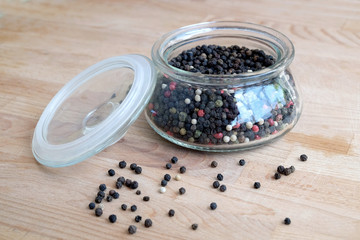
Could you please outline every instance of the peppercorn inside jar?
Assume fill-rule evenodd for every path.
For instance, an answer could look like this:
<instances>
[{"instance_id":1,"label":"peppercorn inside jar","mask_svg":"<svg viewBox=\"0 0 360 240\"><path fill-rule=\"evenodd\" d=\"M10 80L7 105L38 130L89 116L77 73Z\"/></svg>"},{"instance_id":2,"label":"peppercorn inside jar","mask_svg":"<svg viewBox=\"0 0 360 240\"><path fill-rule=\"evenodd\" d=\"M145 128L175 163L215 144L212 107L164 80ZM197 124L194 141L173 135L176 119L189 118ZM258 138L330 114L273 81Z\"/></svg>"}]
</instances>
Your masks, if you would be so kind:
<instances>
[{"instance_id":1,"label":"peppercorn inside jar","mask_svg":"<svg viewBox=\"0 0 360 240\"><path fill-rule=\"evenodd\" d=\"M301 113L301 104L295 81L288 67L294 56L293 45L287 37L272 29L259 25L235 22L212 22L188 26L169 33L165 35L155 43L152 52L153 61L158 71L157 83L146 112L147 119L152 128L163 137L179 145L193 149L209 151L232 151L255 147L272 141L282 136L294 127Z\"/></svg>"}]
</instances>

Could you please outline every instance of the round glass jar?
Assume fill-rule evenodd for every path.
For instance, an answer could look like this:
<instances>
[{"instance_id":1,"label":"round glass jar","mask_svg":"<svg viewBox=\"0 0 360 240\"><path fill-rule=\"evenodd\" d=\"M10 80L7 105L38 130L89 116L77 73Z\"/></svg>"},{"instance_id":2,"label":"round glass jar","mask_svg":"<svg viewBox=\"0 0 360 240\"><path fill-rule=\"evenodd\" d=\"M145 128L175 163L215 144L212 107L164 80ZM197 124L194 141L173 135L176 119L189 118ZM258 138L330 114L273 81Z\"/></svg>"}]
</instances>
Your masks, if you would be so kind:
<instances>
[{"instance_id":1,"label":"round glass jar","mask_svg":"<svg viewBox=\"0 0 360 240\"><path fill-rule=\"evenodd\" d=\"M296 84L288 67L294 58L294 47L290 40L283 34L273 29L260 25L237 22L209 22L184 27L164 35L155 43L152 49L152 59L158 73L155 89L145 113L148 122L155 131L163 137L172 142L181 146L197 150L221 152L253 148L273 141L281 137L293 128L300 117L302 106ZM186 71L170 65L169 61L181 54L187 54L187 50L192 50L194 55L199 54L200 47L204 45L235 46L244 46L249 49L258 49L274 58L274 64L254 72L250 67L246 72L238 73L217 75ZM217 57L210 53L205 57L209 59ZM231 56L223 61L228 63L232 61ZM254 58L249 60L255 63Z\"/></svg>"}]
</instances>

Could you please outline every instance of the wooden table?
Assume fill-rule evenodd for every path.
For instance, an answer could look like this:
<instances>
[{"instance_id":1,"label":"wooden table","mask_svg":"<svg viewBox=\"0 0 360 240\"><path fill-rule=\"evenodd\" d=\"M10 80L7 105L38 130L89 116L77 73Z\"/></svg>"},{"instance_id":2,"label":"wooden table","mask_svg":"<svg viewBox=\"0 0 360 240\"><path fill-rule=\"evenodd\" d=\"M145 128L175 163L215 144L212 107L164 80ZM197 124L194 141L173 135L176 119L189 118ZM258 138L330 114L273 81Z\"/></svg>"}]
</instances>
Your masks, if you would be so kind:
<instances>
[{"instance_id":1,"label":"wooden table","mask_svg":"<svg viewBox=\"0 0 360 240\"><path fill-rule=\"evenodd\" d=\"M245 239L360 239L360 50L360 2L354 0L308 1L161 1L35 1L3 0L0 5L0 239ZM31 151L31 141L35 126L44 108L58 90L73 77L87 67L103 59L113 56L134 53L150 56L151 46L162 34L186 25L213 20L235 20L263 24L281 31L293 41L296 49L296 56L291 68L302 89L304 108L299 124L282 139L272 144L255 150L223 154L191 151L167 142L155 133L141 116L130 129L123 140L78 165L56 169L45 167L36 162ZM143 194L138 197L133 191L122 189L118 200L105 204L104 215L97 219L87 205L92 201L100 183L113 184L114 180L106 175L109 168L115 168L118 175L138 180ZM180 165L185 165L188 170L180 182L171 181L166 194L159 194L159 182L167 171L174 176ZM278 164L295 165L296 173L276 181L272 178ZM143 167L143 174L137 175L127 169L120 170L117 166L119 160L137 163ZM218 172L223 173L228 190L221 194L210 186ZM171 171L164 170L164 166L174 154L180 161ZM136 213L118 210L122 203L139 205ZM126 232L130 223L138 226L137 234L131 236ZM109 223L107 216L115 212L119 220L114 224ZM148 229L143 226L144 218L152 218L154 225ZM181 185L187 189L186 195L178 197L177 190ZM208 205L213 201L218 202L218 209L212 212ZM175 217L169 218L166 214L171 207L177 211ZM308 162L301 162L298 158L303 152L309 156ZM212 160L218 160L219 166L215 169L208 167ZM252 186L255 181L261 181L262 187L256 191ZM138 214L143 216L142 223L134 223L134 217ZM291 217L291 226L282 224L285 217ZM241 168L237 162L243 157L248 162ZM191 229L192 222L200 224L197 232ZM143 195L151 196L150 202L142 202Z\"/></svg>"}]
</instances>

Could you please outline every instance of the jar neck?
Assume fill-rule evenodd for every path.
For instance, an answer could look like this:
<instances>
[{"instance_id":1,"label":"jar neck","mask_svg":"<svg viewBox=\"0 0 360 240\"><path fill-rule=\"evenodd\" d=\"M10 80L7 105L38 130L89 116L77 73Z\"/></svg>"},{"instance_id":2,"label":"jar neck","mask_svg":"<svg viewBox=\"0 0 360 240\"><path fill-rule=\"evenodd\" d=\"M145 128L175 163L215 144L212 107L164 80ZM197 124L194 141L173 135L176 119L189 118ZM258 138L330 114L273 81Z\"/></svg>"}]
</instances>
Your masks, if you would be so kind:
<instances>
[{"instance_id":1,"label":"jar neck","mask_svg":"<svg viewBox=\"0 0 360 240\"><path fill-rule=\"evenodd\" d=\"M210 22L197 24L184 27L168 33L161 37L154 45L152 49L152 57L153 61L160 72L180 81L191 84L211 86L215 87L219 86L229 85L234 87L247 85L262 82L276 76L287 68L294 58L294 47L291 41L283 34L273 29L263 26L254 24L237 22L220 21L218 22ZM276 61L270 66L255 72L249 72L237 74L232 74L214 75L189 72L172 66L168 63L170 59L184 51L203 44L243 45L247 47L254 47L263 50L272 55Z\"/></svg>"}]
</instances>

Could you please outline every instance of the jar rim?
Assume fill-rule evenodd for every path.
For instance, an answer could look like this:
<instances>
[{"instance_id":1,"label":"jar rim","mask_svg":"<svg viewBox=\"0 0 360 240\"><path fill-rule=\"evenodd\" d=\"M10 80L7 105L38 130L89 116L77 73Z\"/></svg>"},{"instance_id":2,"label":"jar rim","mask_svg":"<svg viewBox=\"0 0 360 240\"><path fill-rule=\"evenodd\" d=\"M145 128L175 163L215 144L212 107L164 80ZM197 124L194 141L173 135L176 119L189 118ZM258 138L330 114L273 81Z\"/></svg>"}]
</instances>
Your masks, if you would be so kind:
<instances>
[{"instance_id":1,"label":"jar rim","mask_svg":"<svg viewBox=\"0 0 360 240\"><path fill-rule=\"evenodd\" d=\"M293 44L289 38L280 32L272 28L257 24L245 22L233 21L213 21L211 22L206 22L185 26L167 33L156 41L152 48L152 60L162 73L191 84L206 85L210 85L215 86L224 85L224 79L227 80L226 85L241 85L256 82L267 79L286 69L293 60L295 52ZM281 48L282 52L281 57L277 56L276 60L274 64L258 71L235 74L224 74L218 75L206 74L202 74L198 72L191 72L180 69L170 65L164 54L167 49L178 39L180 35L184 35L186 40L189 40L195 33L200 34L209 33L216 30L236 30L243 31L246 35L244 36L253 36L250 34L259 34L270 39L272 43Z\"/></svg>"}]
</instances>

